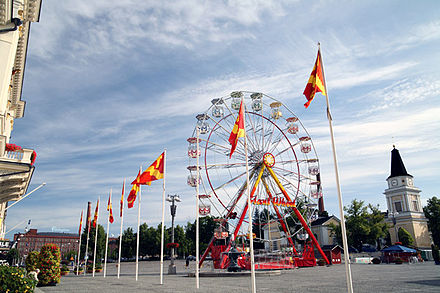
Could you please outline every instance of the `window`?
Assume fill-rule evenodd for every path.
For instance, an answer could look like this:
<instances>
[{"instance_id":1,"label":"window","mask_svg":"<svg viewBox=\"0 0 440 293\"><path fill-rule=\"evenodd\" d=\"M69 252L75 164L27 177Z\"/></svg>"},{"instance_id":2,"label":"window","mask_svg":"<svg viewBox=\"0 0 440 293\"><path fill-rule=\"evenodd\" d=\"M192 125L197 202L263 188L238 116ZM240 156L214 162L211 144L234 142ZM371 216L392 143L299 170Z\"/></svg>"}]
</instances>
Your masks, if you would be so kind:
<instances>
[{"instance_id":1,"label":"window","mask_svg":"<svg viewBox=\"0 0 440 293\"><path fill-rule=\"evenodd\" d=\"M396 202L394 202L395 210L395 211L400 212L402 212L402 205L400 201Z\"/></svg>"},{"instance_id":2,"label":"window","mask_svg":"<svg viewBox=\"0 0 440 293\"><path fill-rule=\"evenodd\" d=\"M417 200L413 200L412 203L412 209L415 211L419 211L418 206L418 201Z\"/></svg>"}]
</instances>

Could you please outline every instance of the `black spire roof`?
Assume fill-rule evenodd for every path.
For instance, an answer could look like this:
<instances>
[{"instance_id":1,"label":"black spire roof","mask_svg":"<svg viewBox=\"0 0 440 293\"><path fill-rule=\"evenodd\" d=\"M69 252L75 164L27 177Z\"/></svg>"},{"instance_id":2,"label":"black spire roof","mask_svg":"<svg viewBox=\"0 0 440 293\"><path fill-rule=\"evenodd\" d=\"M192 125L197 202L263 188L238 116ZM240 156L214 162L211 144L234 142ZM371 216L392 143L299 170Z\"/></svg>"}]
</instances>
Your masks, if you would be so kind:
<instances>
[{"instance_id":1,"label":"black spire roof","mask_svg":"<svg viewBox=\"0 0 440 293\"><path fill-rule=\"evenodd\" d=\"M413 177L412 175L408 174L405 167L399 152L395 147L393 144L393 149L391 152L391 173L389 177L387 179L392 177L401 176L408 176Z\"/></svg>"}]
</instances>

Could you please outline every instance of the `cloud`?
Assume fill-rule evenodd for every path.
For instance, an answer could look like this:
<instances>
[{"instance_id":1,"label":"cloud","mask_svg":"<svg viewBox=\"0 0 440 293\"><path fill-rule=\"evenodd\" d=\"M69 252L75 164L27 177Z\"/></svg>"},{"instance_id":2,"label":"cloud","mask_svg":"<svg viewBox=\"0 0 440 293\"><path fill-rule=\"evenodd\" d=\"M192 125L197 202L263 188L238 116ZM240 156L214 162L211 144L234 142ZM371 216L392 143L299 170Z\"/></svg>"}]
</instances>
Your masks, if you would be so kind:
<instances>
[{"instance_id":1,"label":"cloud","mask_svg":"<svg viewBox=\"0 0 440 293\"><path fill-rule=\"evenodd\" d=\"M51 29L51 34L35 33L36 49L31 53L45 59L55 55L61 44L57 41L67 35L73 36L68 42L76 57L83 56L99 55L111 51L121 53L129 49L135 48L149 51L148 44L155 48L159 47L195 49L204 42L220 43L241 39L253 38L247 27L261 23L263 18L267 16L276 18L284 15L284 3L279 1L235 1L219 2L190 0L167 3L148 1L141 2L132 0L112 2L102 1L63 1L63 3L47 3L47 10L43 5L43 17L42 24L47 24L47 29Z\"/></svg>"}]
</instances>

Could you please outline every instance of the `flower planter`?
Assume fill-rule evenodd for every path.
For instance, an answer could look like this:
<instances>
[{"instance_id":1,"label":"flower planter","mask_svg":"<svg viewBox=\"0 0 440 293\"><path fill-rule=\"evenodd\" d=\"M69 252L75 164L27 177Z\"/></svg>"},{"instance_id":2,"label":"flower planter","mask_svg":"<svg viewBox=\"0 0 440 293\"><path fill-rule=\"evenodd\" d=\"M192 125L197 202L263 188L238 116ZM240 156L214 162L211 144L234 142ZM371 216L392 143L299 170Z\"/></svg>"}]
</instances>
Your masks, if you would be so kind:
<instances>
[{"instance_id":1,"label":"flower planter","mask_svg":"<svg viewBox=\"0 0 440 293\"><path fill-rule=\"evenodd\" d=\"M102 272L103 269L95 269L95 272L99 272L97 273Z\"/></svg>"},{"instance_id":2,"label":"flower planter","mask_svg":"<svg viewBox=\"0 0 440 293\"><path fill-rule=\"evenodd\" d=\"M61 271L61 276L65 276L69 274L69 271Z\"/></svg>"},{"instance_id":3,"label":"flower planter","mask_svg":"<svg viewBox=\"0 0 440 293\"><path fill-rule=\"evenodd\" d=\"M80 275L84 273L84 271L83 270L79 270L79 271L78 273L75 269L74 274L76 275Z\"/></svg>"}]
</instances>

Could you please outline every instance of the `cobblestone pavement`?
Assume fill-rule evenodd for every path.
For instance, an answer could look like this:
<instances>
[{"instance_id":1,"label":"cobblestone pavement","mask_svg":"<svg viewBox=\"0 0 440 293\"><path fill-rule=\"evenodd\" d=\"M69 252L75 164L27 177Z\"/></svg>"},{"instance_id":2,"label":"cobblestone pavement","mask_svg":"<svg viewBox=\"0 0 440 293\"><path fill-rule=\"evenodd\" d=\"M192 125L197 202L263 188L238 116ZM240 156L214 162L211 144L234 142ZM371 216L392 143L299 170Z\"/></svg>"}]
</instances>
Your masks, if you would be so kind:
<instances>
[{"instance_id":1,"label":"cobblestone pavement","mask_svg":"<svg viewBox=\"0 0 440 293\"><path fill-rule=\"evenodd\" d=\"M183 261L177 261L177 275L167 275L168 261L164 265L164 284L160 285L159 273L160 267L159 262L139 262L139 277L136 283L135 278L135 263L122 263L120 279L116 277L116 267L114 263L108 264L107 275L105 279L102 272L95 275L77 276L70 274L62 278L60 283L53 287L40 287L34 292L98 292L102 293L107 292L219 292L235 293L240 292L250 292L250 276L222 277L200 277L200 289L195 289L195 278L188 277L188 273L194 271L194 261L190 268L186 269ZM424 262L426 263L396 265L392 264L351 264L354 292L440 292L440 266L436 266L433 262ZM346 292L345 265L334 265L327 267L318 267L281 271L281 274L261 274L256 277L257 292ZM210 266L205 266L202 271L211 271Z\"/></svg>"}]
</instances>

